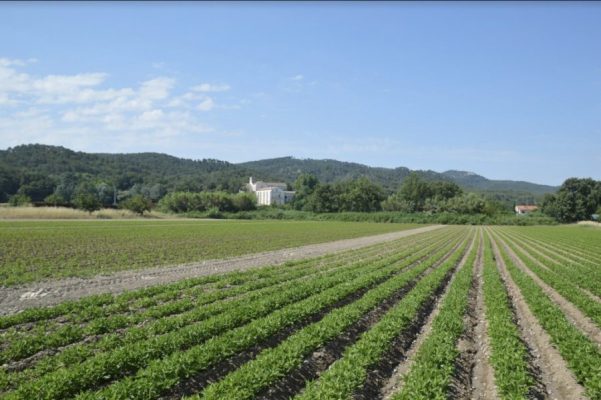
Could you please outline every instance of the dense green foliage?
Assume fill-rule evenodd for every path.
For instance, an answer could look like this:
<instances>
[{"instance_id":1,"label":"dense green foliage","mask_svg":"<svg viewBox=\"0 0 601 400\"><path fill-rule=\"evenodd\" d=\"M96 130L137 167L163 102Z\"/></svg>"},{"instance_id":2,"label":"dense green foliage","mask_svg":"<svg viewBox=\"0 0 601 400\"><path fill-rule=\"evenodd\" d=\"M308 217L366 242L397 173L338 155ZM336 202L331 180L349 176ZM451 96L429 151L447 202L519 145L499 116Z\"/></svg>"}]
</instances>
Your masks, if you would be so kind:
<instances>
[{"instance_id":1,"label":"dense green foliage","mask_svg":"<svg viewBox=\"0 0 601 400\"><path fill-rule=\"evenodd\" d=\"M405 167L389 168L370 167L362 164L332 160L299 159L291 157L277 158L243 163L239 165L263 175L269 175L288 182L293 182L303 173L315 175L322 183L333 183L366 177L390 191L396 191L407 176L414 172L421 178L428 181L447 181L454 182L466 190L475 191L483 191L493 195L499 193L512 196L512 200L517 202L519 198L538 196L556 191L556 187L520 181L498 180L490 180L470 172L452 170L441 173L429 170L423 170L413 171Z\"/></svg>"},{"instance_id":2,"label":"dense green foliage","mask_svg":"<svg viewBox=\"0 0 601 400\"><path fill-rule=\"evenodd\" d=\"M549 194L544 197L542 208L544 213L555 218L561 222L572 222L591 219L593 214L598 213L601 206L601 181L596 181L589 178L584 179L570 178L565 181L555 195Z\"/></svg>"},{"instance_id":3,"label":"dense green foliage","mask_svg":"<svg viewBox=\"0 0 601 400\"><path fill-rule=\"evenodd\" d=\"M188 160L157 153L119 154L94 154L72 151L62 147L39 145L24 145L0 151L0 201L7 201L8 197L16 193L27 195L35 202L40 202L53 193L61 197L65 203L70 203L76 187L81 183L90 183L97 187L97 192L105 192L108 196L101 202L107 205L112 203L114 187L118 192L118 197L125 198L134 194L142 194L153 201L157 201L168 191L189 191L218 190L237 192L252 173L241 167L222 161L208 159L198 160Z\"/></svg>"},{"instance_id":4,"label":"dense green foliage","mask_svg":"<svg viewBox=\"0 0 601 400\"><path fill-rule=\"evenodd\" d=\"M230 221L143 220L123 221L117 220L93 221L0 221L0 282L5 285L72 276L88 276L120 270L183 263L216 258L230 257L250 253L401 230L413 227L411 225L330 222Z\"/></svg>"},{"instance_id":5,"label":"dense green foliage","mask_svg":"<svg viewBox=\"0 0 601 400\"><path fill-rule=\"evenodd\" d=\"M298 194L295 198L292 205L295 209L320 213L344 212L348 211L357 212L371 212L381 210L381 202L385 197L385 193L383 188L364 177L353 180L345 181L333 184L322 184L313 175L301 175L295 183L295 188L298 190Z\"/></svg>"},{"instance_id":6,"label":"dense green foliage","mask_svg":"<svg viewBox=\"0 0 601 400\"><path fill-rule=\"evenodd\" d=\"M174 192L168 194L160 200L158 206L162 211L177 213L203 212L215 209L220 212L229 212L250 211L256 209L256 197L250 193L242 193L232 194L225 192L202 192L198 193L186 192Z\"/></svg>"},{"instance_id":7,"label":"dense green foliage","mask_svg":"<svg viewBox=\"0 0 601 400\"><path fill-rule=\"evenodd\" d=\"M149 211L154 207L151 201L142 195L138 194L131 197L126 200L122 205L124 208L129 210L140 215L145 214L143 213Z\"/></svg>"},{"instance_id":8,"label":"dense green foliage","mask_svg":"<svg viewBox=\"0 0 601 400\"><path fill-rule=\"evenodd\" d=\"M338 221L393 223L439 224L474 225L556 225L557 221L553 218L538 214L519 216L512 214L498 214L494 215L480 214L462 214L445 212L435 213L413 213L391 212L387 211L366 213L360 212L316 213L305 211L289 210L272 207L264 207L252 212L220 213L219 218L260 220L269 219L292 220ZM209 215L205 213L187 213L182 216L205 218Z\"/></svg>"},{"instance_id":9,"label":"dense green foliage","mask_svg":"<svg viewBox=\"0 0 601 400\"><path fill-rule=\"evenodd\" d=\"M364 165L330 160L300 160L288 157L238 164L209 159L193 160L179 158L157 153L115 154L94 154L74 151L61 147L42 145L24 145L0 151L0 202L6 202L10 196L18 193L29 196L34 202L42 202L49 195L56 194L64 204L71 203L75 188L82 182L90 182L97 187L98 196L103 204L110 205L113 201L113 192L117 191L117 201L136 194L141 194L156 203L165 193L179 191L223 191L235 193L242 189L250 176L259 177L264 180L283 181L292 184L301 174L312 174L324 184L331 184L359 179L363 177L385 189L387 193L397 191L404 179L413 171L403 167L393 169L368 167ZM474 174L458 171L439 173L432 171L415 171L423 180L454 182L465 190L482 192L485 197L498 200L509 206L514 202L528 202L533 198L555 191L554 187L514 181L493 181Z\"/></svg>"}]
</instances>

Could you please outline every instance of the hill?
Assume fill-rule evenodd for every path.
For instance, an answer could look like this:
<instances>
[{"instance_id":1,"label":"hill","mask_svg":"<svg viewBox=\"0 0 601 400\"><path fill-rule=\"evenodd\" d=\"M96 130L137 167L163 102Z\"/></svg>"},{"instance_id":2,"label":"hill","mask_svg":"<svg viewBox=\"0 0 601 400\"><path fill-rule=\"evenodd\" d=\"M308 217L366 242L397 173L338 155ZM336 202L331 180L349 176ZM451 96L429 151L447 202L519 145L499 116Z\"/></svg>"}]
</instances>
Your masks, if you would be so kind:
<instances>
[{"instance_id":1,"label":"hill","mask_svg":"<svg viewBox=\"0 0 601 400\"><path fill-rule=\"evenodd\" d=\"M427 180L438 180L453 181L466 190L483 192L510 193L517 195L532 195L537 196L547 193L555 192L558 188L553 186L543 185L523 181L501 180L491 180L471 172L451 170L441 173L429 170L421 170L413 171L405 167L392 168L370 167L362 164L332 160L299 159L291 157L278 158L242 163L238 165L261 174L270 174L278 179L293 182L301 172L314 174L320 181L328 183L365 176L391 190L397 189L405 177L412 172L416 172L423 178Z\"/></svg>"},{"instance_id":2,"label":"hill","mask_svg":"<svg viewBox=\"0 0 601 400\"><path fill-rule=\"evenodd\" d=\"M0 194L14 194L20 185L34 183L39 185L41 181L48 186L56 185L62 177L71 174L77 176L87 176L113 184L120 190L126 190L136 184L143 185L161 184L168 190L212 190L216 189L236 191L251 173L242 167L223 161L211 159L193 160L180 158L160 153L111 154L77 152L63 147L33 144L19 146L0 151Z\"/></svg>"},{"instance_id":3,"label":"hill","mask_svg":"<svg viewBox=\"0 0 601 400\"><path fill-rule=\"evenodd\" d=\"M223 190L235 192L242 188L249 176L264 180L279 180L292 184L300 173L312 173L322 182L331 183L365 176L393 192L412 171L406 167L390 168L371 167L362 164L332 160L299 159L291 157L284 157L236 164L213 159L191 160L158 153L105 154L80 152L57 146L33 144L19 146L0 151L0 201L5 201L7 196L15 193L21 185L41 185L40 196L56 186L67 175L86 176L112 184L121 190L126 190L135 185L162 185L166 191L179 190L199 191L204 190ZM441 180L454 181L466 190L483 192L500 200L507 201L528 200L550 192L557 191L555 187L519 181L501 180L490 180L474 173L450 170L442 173L421 170L416 172L426 180Z\"/></svg>"}]
</instances>

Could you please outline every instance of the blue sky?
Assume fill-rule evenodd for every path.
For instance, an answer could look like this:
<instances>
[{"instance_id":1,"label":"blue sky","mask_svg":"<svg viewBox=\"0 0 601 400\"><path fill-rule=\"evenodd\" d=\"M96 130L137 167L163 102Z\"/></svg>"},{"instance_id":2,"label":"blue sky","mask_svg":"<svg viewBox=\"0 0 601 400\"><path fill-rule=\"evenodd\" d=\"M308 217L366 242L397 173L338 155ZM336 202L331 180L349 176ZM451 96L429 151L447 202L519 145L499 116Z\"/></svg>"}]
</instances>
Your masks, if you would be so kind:
<instances>
[{"instance_id":1,"label":"blue sky","mask_svg":"<svg viewBox=\"0 0 601 400\"><path fill-rule=\"evenodd\" d=\"M466 169L494 179L515 179L558 185L569 176L601 178L601 2L573 3L356 3L0 3L0 149L24 143L54 144L88 152L128 152L157 151L190 158L215 158L236 162L290 155L302 158L330 158L386 167L406 166L413 169Z\"/></svg>"}]
</instances>

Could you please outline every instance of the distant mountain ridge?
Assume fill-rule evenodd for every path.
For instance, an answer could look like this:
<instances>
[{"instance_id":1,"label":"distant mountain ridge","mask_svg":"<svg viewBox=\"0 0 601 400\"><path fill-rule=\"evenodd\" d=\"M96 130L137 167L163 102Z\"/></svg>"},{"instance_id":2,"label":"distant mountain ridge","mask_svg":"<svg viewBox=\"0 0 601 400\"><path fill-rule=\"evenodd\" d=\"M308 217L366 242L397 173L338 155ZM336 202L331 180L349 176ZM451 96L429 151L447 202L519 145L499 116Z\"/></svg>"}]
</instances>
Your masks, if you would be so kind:
<instances>
[{"instance_id":1,"label":"distant mountain ridge","mask_svg":"<svg viewBox=\"0 0 601 400\"><path fill-rule=\"evenodd\" d=\"M555 192L558 187L521 181L503 180L491 180L475 173L466 171L450 170L441 173L430 170L417 170L413 171L406 167L388 168L367 166L362 164L326 159L321 160L307 159L299 159L292 157L283 157L236 164L247 169L270 175L285 181L293 182L301 172L314 174L320 181L329 183L366 176L387 188L394 190L400 185L405 177L414 172L427 180L440 180L453 181L466 190L526 193L537 195Z\"/></svg>"},{"instance_id":2,"label":"distant mountain ridge","mask_svg":"<svg viewBox=\"0 0 601 400\"><path fill-rule=\"evenodd\" d=\"M557 191L557 187L521 181L501 180L490 180L473 172L450 170L441 173L429 170L413 171L405 167L392 168L372 167L363 164L326 159L320 160L282 157L235 164L213 159L195 160L180 158L161 153L140 153L116 154L79 152L58 146L33 144L19 146L0 151L0 182L13 180L24 174L36 174L53 179L65 173L87 174L97 178L109 180L122 187L136 183L145 184L161 183L171 190L211 190L218 189L236 191L248 181L248 177L252 176L257 180L277 180L292 184L300 173L313 173L321 182L332 183L364 176L392 191L396 190L410 173L415 172L427 180L443 180L452 181L469 191L510 193L510 197L533 195L537 196Z\"/></svg>"}]
</instances>

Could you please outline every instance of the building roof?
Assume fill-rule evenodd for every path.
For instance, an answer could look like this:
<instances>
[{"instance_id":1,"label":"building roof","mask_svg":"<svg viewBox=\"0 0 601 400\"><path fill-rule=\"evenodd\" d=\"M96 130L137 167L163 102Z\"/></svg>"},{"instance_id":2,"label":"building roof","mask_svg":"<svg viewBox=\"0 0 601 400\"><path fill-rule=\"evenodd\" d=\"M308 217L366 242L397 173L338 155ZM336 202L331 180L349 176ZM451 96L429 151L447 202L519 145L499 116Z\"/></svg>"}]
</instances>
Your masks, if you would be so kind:
<instances>
[{"instance_id":1,"label":"building roof","mask_svg":"<svg viewBox=\"0 0 601 400\"><path fill-rule=\"evenodd\" d=\"M516 210L523 211L534 211L538 209L538 206L534 205L516 205L515 208Z\"/></svg>"}]
</instances>

